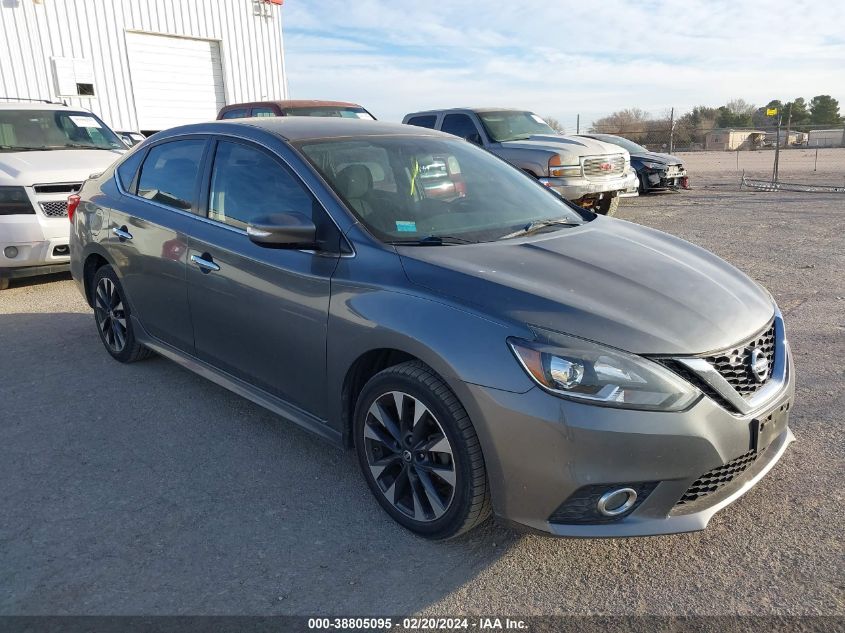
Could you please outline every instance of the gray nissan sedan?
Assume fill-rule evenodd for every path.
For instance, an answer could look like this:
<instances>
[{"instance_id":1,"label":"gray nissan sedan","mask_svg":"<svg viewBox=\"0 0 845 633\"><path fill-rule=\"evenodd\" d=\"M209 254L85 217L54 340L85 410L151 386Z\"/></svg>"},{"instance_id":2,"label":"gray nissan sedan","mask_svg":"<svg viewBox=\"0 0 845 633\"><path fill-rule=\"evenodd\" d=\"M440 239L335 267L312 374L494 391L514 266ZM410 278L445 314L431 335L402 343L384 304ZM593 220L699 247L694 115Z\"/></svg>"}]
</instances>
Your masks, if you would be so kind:
<instances>
[{"instance_id":1,"label":"gray nissan sedan","mask_svg":"<svg viewBox=\"0 0 845 633\"><path fill-rule=\"evenodd\" d=\"M574 207L513 166L463 140L424 128L360 120L267 117L184 126L152 136L69 199L72 273L94 312L94 322L107 353L124 364L158 353L339 445L354 447L364 478L381 507L402 526L423 537L441 540L467 532L494 513L512 523L558 536L605 537L652 535L704 529L712 515L740 497L770 471L793 438L787 424L795 384L782 317L769 293L719 257L670 235Z\"/></svg>"}]
</instances>

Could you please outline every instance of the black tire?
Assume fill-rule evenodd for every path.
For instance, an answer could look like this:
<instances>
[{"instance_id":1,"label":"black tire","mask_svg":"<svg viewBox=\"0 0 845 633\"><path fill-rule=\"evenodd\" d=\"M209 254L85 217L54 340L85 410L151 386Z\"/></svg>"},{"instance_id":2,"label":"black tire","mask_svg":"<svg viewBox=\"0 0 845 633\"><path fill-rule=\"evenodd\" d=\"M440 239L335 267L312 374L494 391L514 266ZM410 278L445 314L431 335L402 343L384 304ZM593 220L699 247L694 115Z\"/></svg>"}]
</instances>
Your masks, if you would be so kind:
<instances>
[{"instance_id":1,"label":"black tire","mask_svg":"<svg viewBox=\"0 0 845 633\"><path fill-rule=\"evenodd\" d=\"M619 206L621 198L617 195L612 197L602 199L597 206L595 212L599 214L611 217L615 215Z\"/></svg>"},{"instance_id":2,"label":"black tire","mask_svg":"<svg viewBox=\"0 0 845 633\"><path fill-rule=\"evenodd\" d=\"M132 363L149 357L154 353L139 343L135 337L133 325L130 317L131 311L120 281L111 266L105 265L97 270L91 282L91 293L94 310L94 320L103 345L111 356L116 360L123 363Z\"/></svg>"},{"instance_id":3,"label":"black tire","mask_svg":"<svg viewBox=\"0 0 845 633\"><path fill-rule=\"evenodd\" d=\"M363 476L382 508L403 527L422 537L433 540L442 540L456 537L480 525L491 516L491 502L482 450L473 426L465 410L449 387L426 365L419 361L410 361L383 370L366 383L357 402L353 422L355 446ZM372 415L371 409L386 398L393 398L393 392L400 392L411 403L404 407L406 422L416 415L418 402L426 409L419 421L403 427L407 436L416 435L415 429L428 425L425 430L435 430L424 438L420 445L443 444L436 439L441 430L449 445L448 456L431 448L432 452L409 450L393 449L383 450L385 443L365 434L375 426L384 431ZM442 514L438 515L429 490L434 480L440 493L449 489L449 483L439 478L439 471L447 472L454 480L448 505L439 507ZM386 455L378 464L391 460L391 464L376 475L371 462L375 450ZM413 518L408 505L401 506L399 481L404 481L405 496L413 498ZM422 454L427 456L437 468L428 471ZM395 501L390 501L386 495L392 488ZM403 480L401 474L393 475L399 469L408 473ZM418 506L420 516L427 514L422 520L416 520ZM404 453L412 453L410 460L405 462ZM403 415L397 415L401 427ZM384 434L389 441L396 437ZM387 486L392 476L392 485Z\"/></svg>"},{"instance_id":4,"label":"black tire","mask_svg":"<svg viewBox=\"0 0 845 633\"><path fill-rule=\"evenodd\" d=\"M8 278L0 278L0 291L8 289L10 285L10 279Z\"/></svg>"}]
</instances>

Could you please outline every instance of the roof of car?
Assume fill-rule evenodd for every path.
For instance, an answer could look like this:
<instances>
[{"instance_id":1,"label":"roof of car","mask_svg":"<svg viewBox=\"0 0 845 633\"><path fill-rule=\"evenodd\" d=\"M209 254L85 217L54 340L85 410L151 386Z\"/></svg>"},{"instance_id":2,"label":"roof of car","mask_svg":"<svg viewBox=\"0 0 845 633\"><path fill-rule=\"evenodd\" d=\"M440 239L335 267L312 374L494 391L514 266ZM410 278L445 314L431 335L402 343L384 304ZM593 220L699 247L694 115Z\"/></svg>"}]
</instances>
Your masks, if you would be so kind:
<instances>
[{"instance_id":1,"label":"roof of car","mask_svg":"<svg viewBox=\"0 0 845 633\"><path fill-rule=\"evenodd\" d=\"M220 110L226 110L245 107L253 107L262 105L273 104L283 108L326 107L363 107L358 104L349 102L322 100L265 100L259 101L230 104Z\"/></svg>"},{"instance_id":2,"label":"roof of car","mask_svg":"<svg viewBox=\"0 0 845 633\"><path fill-rule=\"evenodd\" d=\"M411 116L437 114L442 112L459 110L475 112L476 113L499 112L508 111L525 112L529 111L523 108L503 107L451 107L449 108L440 108L409 113L405 116Z\"/></svg>"},{"instance_id":3,"label":"roof of car","mask_svg":"<svg viewBox=\"0 0 845 633\"><path fill-rule=\"evenodd\" d=\"M454 138L450 135L425 128L389 122L371 120L334 117L263 117L257 118L223 120L214 123L223 126L247 126L259 128L291 141L314 139L365 136L402 135L409 136L438 136Z\"/></svg>"},{"instance_id":4,"label":"roof of car","mask_svg":"<svg viewBox=\"0 0 845 633\"><path fill-rule=\"evenodd\" d=\"M82 108L72 108L60 103L37 101L28 101L0 101L0 109L7 110L21 110L25 109L38 110L82 110Z\"/></svg>"}]
</instances>

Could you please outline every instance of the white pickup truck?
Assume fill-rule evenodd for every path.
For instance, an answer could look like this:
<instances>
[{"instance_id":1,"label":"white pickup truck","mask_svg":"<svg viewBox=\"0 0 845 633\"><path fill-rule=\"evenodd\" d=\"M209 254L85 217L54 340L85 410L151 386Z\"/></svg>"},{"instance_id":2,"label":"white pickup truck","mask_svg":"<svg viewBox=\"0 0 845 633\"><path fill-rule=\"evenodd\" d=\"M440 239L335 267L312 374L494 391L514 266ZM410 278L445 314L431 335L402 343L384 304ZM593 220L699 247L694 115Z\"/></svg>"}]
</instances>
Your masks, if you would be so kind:
<instances>
[{"instance_id":1,"label":"white pickup truck","mask_svg":"<svg viewBox=\"0 0 845 633\"><path fill-rule=\"evenodd\" d=\"M529 111L498 108L454 108L411 113L403 117L403 123L443 131L463 138L481 146L538 179L567 199L602 214L613 215L618 206L620 195L636 195L638 182L636 172L631 167L629 153L621 147L593 139L558 134L540 117Z\"/></svg>"}]
</instances>

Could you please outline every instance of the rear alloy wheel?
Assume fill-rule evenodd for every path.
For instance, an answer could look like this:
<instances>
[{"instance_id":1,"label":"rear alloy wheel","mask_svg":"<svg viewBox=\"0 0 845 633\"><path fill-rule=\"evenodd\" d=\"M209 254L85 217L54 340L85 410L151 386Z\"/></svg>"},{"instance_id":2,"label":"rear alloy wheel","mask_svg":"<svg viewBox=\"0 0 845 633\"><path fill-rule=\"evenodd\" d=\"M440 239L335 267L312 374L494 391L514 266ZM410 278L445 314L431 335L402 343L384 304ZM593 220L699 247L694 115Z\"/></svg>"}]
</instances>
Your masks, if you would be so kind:
<instances>
[{"instance_id":1,"label":"rear alloy wheel","mask_svg":"<svg viewBox=\"0 0 845 633\"><path fill-rule=\"evenodd\" d=\"M128 363L143 359L151 355L151 351L144 347L136 341L130 317L130 310L120 283L112 268L107 265L97 270L92 282L93 290L92 295L95 321L102 342L112 357L121 362Z\"/></svg>"},{"instance_id":2,"label":"rear alloy wheel","mask_svg":"<svg viewBox=\"0 0 845 633\"><path fill-rule=\"evenodd\" d=\"M449 389L428 367L419 362L408 362L386 369L368 381L359 399L355 418L356 448L364 476L380 504L395 520L418 535L433 539L443 539L457 536L484 521L490 515L490 502L483 459L476 434L463 408Z\"/></svg>"}]
</instances>

